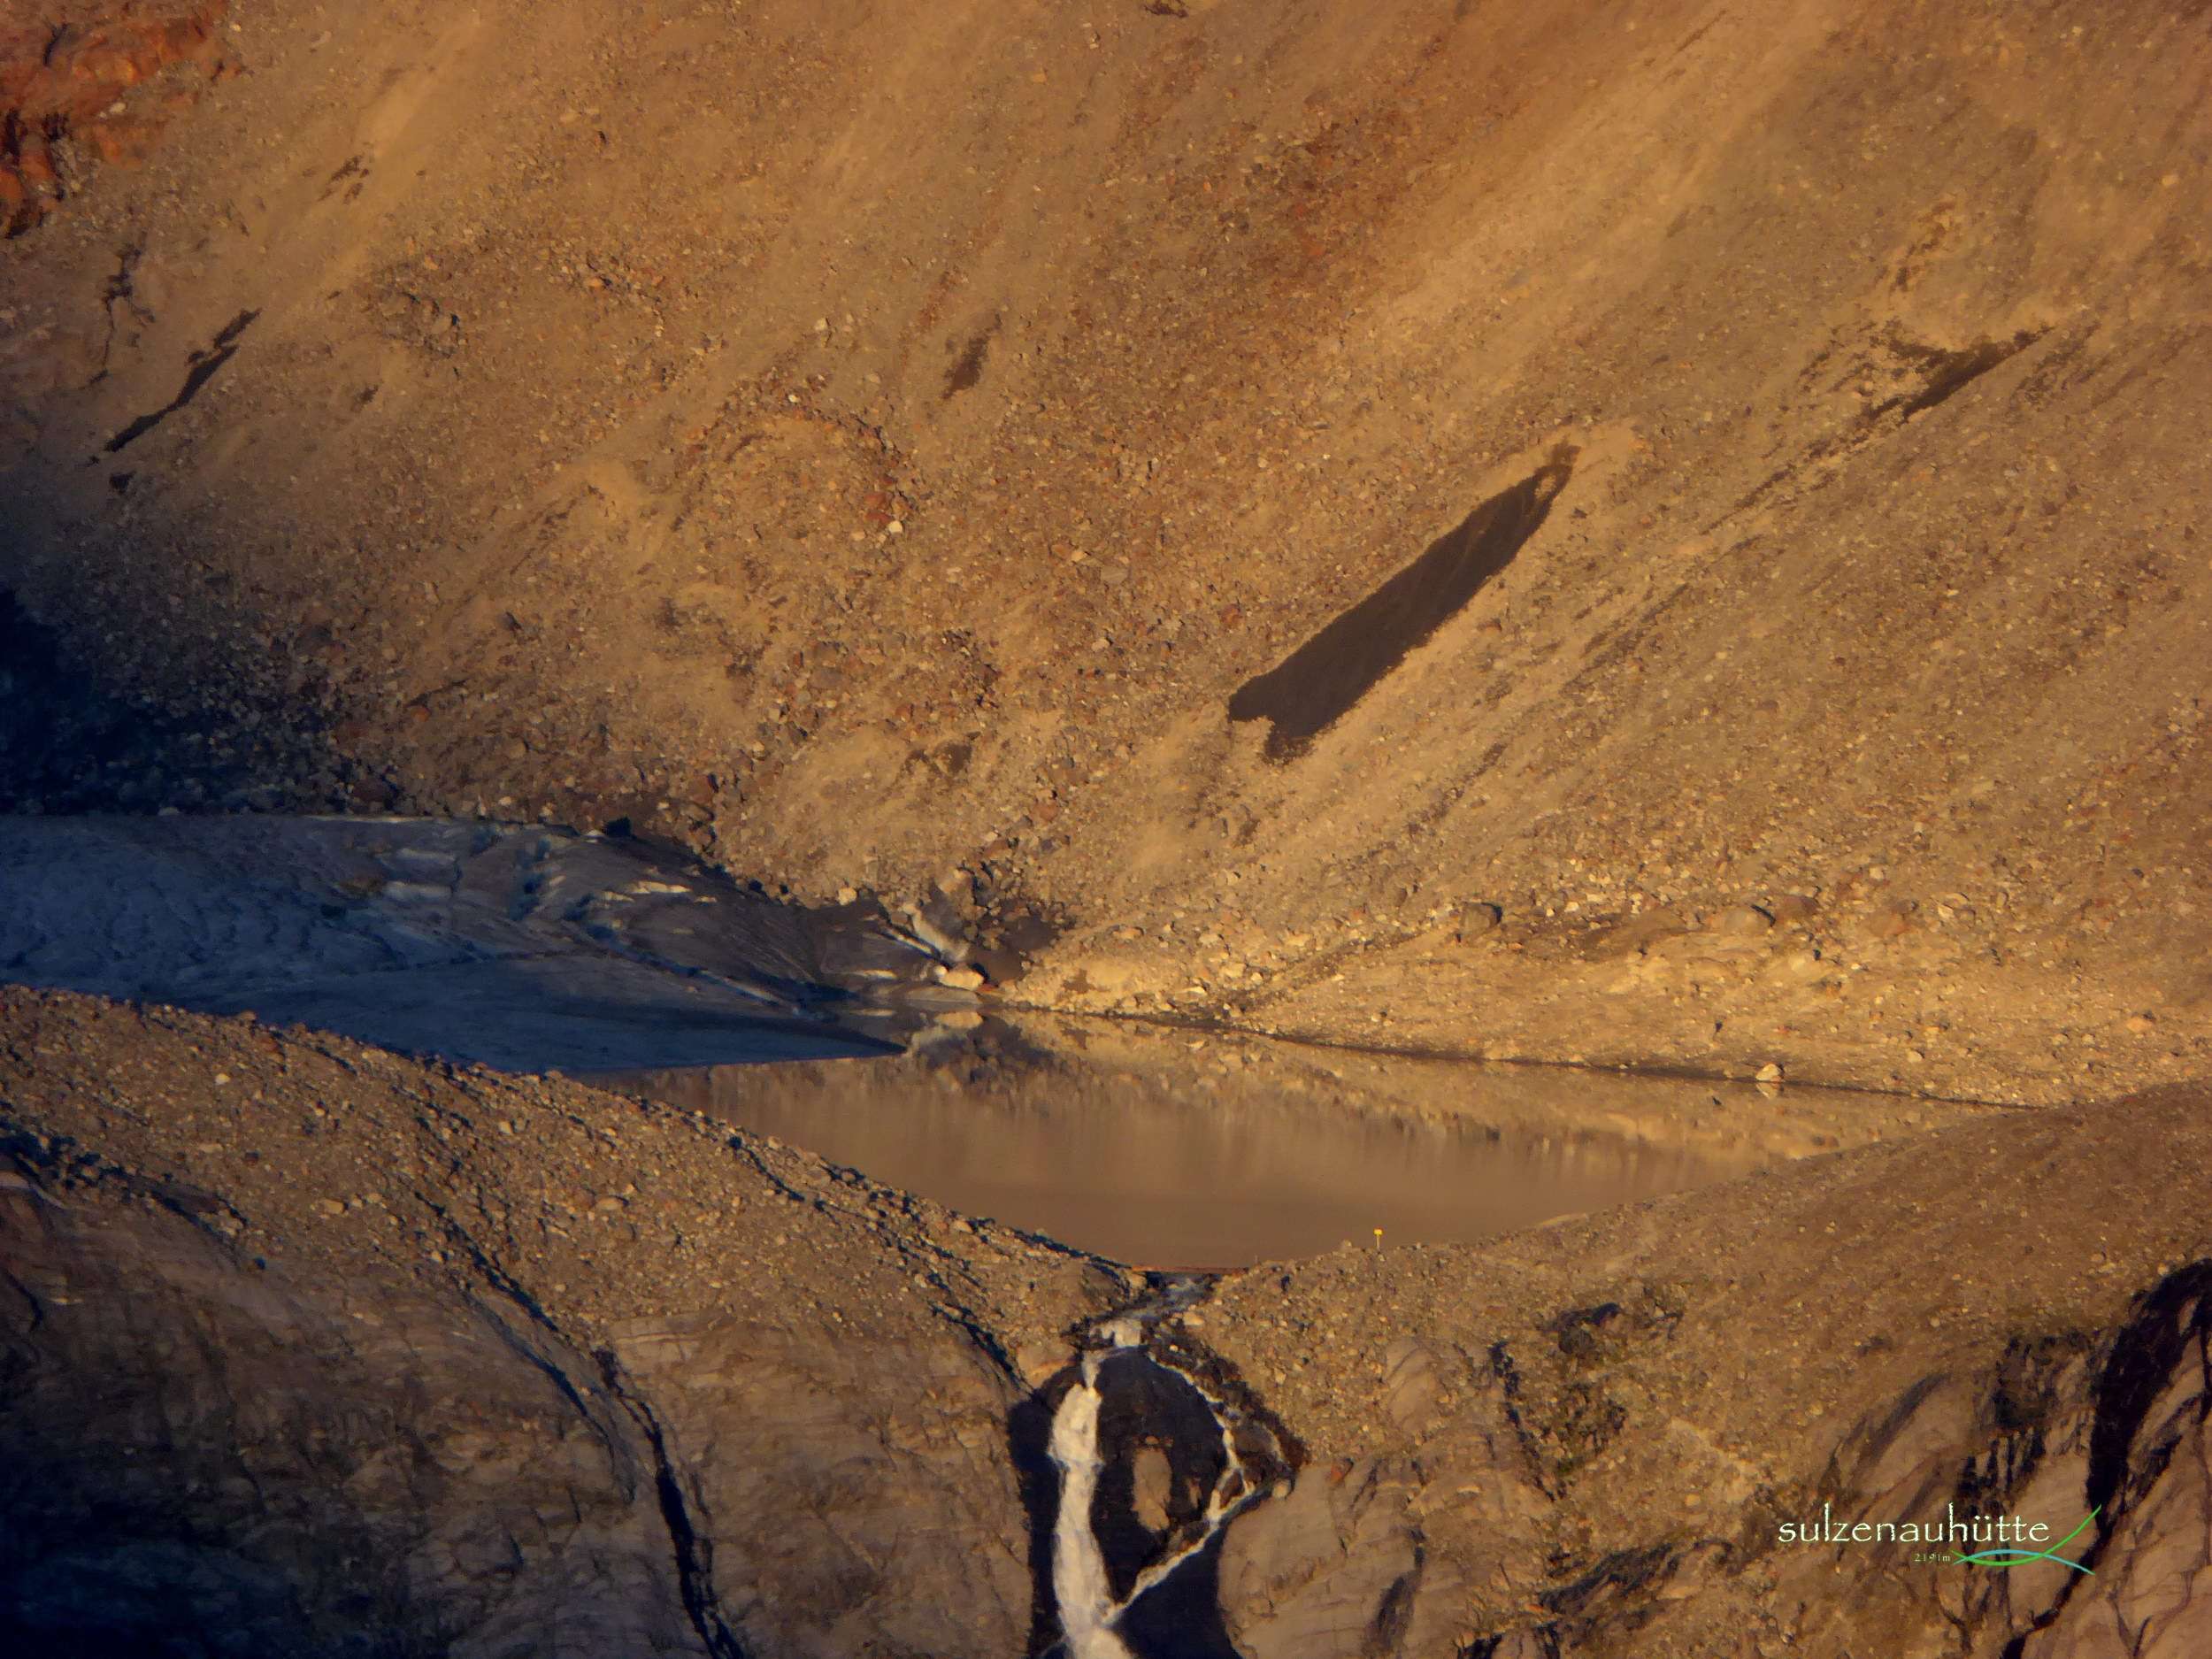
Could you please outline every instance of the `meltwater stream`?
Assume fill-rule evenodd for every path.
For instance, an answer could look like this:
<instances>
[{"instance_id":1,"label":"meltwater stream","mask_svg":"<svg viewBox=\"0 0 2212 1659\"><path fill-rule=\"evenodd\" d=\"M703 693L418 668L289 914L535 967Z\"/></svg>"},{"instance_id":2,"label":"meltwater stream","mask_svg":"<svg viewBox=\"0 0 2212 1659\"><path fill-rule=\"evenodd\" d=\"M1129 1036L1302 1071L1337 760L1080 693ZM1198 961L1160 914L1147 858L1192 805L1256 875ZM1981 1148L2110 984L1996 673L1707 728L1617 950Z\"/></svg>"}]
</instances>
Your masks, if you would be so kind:
<instances>
[{"instance_id":1,"label":"meltwater stream","mask_svg":"<svg viewBox=\"0 0 2212 1659\"><path fill-rule=\"evenodd\" d=\"M1061 1636L1054 1652L1067 1659L1134 1659L1159 1650L1156 1630L1137 1631L1139 1624L1171 1628L1177 1653L1227 1650L1225 1633L1195 1628L1219 1617L1212 1585L1197 1583L1201 1567L1229 1522L1291 1470L1273 1428L1233 1400L1203 1373L1210 1360L1164 1322L1203 1294L1200 1280L1171 1280L1164 1294L1091 1325L1052 1419L1046 1452L1059 1478L1051 1529L1051 1586ZM1203 1502L1182 1520L1132 1550L1130 1530L1111 1531L1101 1496L1110 1461L1128 1455L1140 1435L1148 1444L1165 1443L1172 1479L1203 1491ZM1118 1417L1120 1446L1108 1445L1110 1419Z\"/></svg>"},{"instance_id":2,"label":"meltwater stream","mask_svg":"<svg viewBox=\"0 0 2212 1659\"><path fill-rule=\"evenodd\" d=\"M1103 1550L1090 1517L1102 1463L1099 1448L1100 1377L1103 1356L1095 1351L1083 1356L1079 1378L1067 1391L1053 1419L1048 1452L1061 1476L1052 1547L1052 1585L1070 1659L1133 1659L1129 1650L1111 1628L1120 1610L1111 1593Z\"/></svg>"},{"instance_id":3,"label":"meltwater stream","mask_svg":"<svg viewBox=\"0 0 2212 1659\"><path fill-rule=\"evenodd\" d=\"M992 1215L1148 1271L1154 1296L1079 1332L1074 1359L1025 1403L1015 1453L1056 1625L1036 1632L1064 1659L1228 1659L1217 1581L1225 1528L1296 1473L1296 1440L1188 1327L1210 1273L1343 1248L1474 1241L1559 1216L1643 1200L1893 1132L1893 1122L1863 1096L1350 1052L1230 1032L1014 1011L975 995L962 943L866 902L810 910L781 903L668 849L537 826L422 819L256 818L0 818L0 985L82 992L329 1031L384 1047L527 1072L558 1068L706 1112L757 1137L776 1136L972 1215ZM1918 1101L1909 1124L1935 1123L1945 1108Z\"/></svg>"}]
</instances>

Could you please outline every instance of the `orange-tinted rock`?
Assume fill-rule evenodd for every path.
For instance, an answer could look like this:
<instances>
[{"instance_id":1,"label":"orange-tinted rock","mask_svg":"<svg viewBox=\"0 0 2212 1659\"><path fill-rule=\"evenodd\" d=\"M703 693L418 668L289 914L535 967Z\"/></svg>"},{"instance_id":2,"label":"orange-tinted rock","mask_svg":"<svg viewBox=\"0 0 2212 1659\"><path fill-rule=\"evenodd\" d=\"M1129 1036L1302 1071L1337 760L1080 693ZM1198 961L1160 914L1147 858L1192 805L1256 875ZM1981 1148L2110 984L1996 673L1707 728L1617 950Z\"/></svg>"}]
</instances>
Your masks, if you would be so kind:
<instances>
[{"instance_id":1,"label":"orange-tinted rock","mask_svg":"<svg viewBox=\"0 0 2212 1659\"><path fill-rule=\"evenodd\" d=\"M159 123L124 116L93 123L81 129L80 137L104 164L133 167L142 163L150 153L159 135Z\"/></svg>"},{"instance_id":2,"label":"orange-tinted rock","mask_svg":"<svg viewBox=\"0 0 2212 1659\"><path fill-rule=\"evenodd\" d=\"M113 165L135 165L150 154L165 119L196 97L197 83L188 91L113 115L108 112L119 98L179 64L199 68L208 81L219 80L236 66L225 56L219 27L229 0L177 0L150 5L123 0L88 24L0 35L0 234L15 235L36 224L63 195L49 146L65 137L75 138L100 160Z\"/></svg>"}]
</instances>

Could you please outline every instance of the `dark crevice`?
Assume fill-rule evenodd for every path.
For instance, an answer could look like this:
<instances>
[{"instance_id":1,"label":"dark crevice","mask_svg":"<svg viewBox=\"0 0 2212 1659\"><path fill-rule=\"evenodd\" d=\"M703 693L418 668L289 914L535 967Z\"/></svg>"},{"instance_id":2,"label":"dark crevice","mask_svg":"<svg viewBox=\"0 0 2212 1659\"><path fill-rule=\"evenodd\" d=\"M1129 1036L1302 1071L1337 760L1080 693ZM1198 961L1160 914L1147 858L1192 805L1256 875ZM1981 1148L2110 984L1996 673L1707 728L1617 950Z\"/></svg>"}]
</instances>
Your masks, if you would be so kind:
<instances>
[{"instance_id":1,"label":"dark crevice","mask_svg":"<svg viewBox=\"0 0 2212 1659\"><path fill-rule=\"evenodd\" d=\"M2097 1412L2090 1440L2086 1499L2099 1513L2097 1542L2090 1555L2100 1554L2114 1532L2118 1512L2146 1481L2139 1470L2131 1479L2131 1464L2146 1417L2167 1386L2190 1345L2212 1335L2212 1262L2199 1262L2167 1276L2144 1297L2137 1317L2116 1340L2096 1386Z\"/></svg>"},{"instance_id":2,"label":"dark crevice","mask_svg":"<svg viewBox=\"0 0 2212 1659\"><path fill-rule=\"evenodd\" d=\"M1490 1372L1500 1386L1501 1409L1525 1455L1532 1480L1547 1497L1558 1498L1563 1493L1554 1465L1523 1411L1524 1387L1522 1376L1505 1340L1494 1340L1487 1354Z\"/></svg>"},{"instance_id":3,"label":"dark crevice","mask_svg":"<svg viewBox=\"0 0 2212 1659\"><path fill-rule=\"evenodd\" d=\"M961 393L973 388L980 382L993 340L1002 325L1002 318L995 318L989 324L977 332L968 340L948 373L941 401L948 401Z\"/></svg>"},{"instance_id":4,"label":"dark crevice","mask_svg":"<svg viewBox=\"0 0 2212 1659\"><path fill-rule=\"evenodd\" d=\"M1244 683L1231 698L1227 711L1234 722L1264 718L1271 723L1264 753L1272 761L1291 759L1356 705L1365 694L1463 608L1489 580L1502 572L1545 522L1553 502L1570 477L1578 451L1563 446L1549 463L1526 479L1481 503L1463 522L1355 606L1343 612L1273 669Z\"/></svg>"},{"instance_id":5,"label":"dark crevice","mask_svg":"<svg viewBox=\"0 0 2212 1659\"><path fill-rule=\"evenodd\" d=\"M1919 392L1878 405L1870 415L1877 417L1894 408L1906 419L1945 402L1975 380L2041 338L2045 330L2024 330L2005 340L1985 340L1963 349L1953 349L1914 342L1899 342L1896 350L1923 369L1925 378Z\"/></svg>"},{"instance_id":6,"label":"dark crevice","mask_svg":"<svg viewBox=\"0 0 2212 1659\"><path fill-rule=\"evenodd\" d=\"M507 1346L547 1379L593 1433L606 1452L612 1472L624 1482L626 1495L634 1489L627 1452L613 1425L585 1399L567 1371L536 1348L482 1299L469 1297ZM541 1304L498 1266L448 1211L418 1191L415 1196L437 1216L445 1227L449 1240L494 1289L513 1304L531 1325L563 1347L574 1348Z\"/></svg>"},{"instance_id":7,"label":"dark crevice","mask_svg":"<svg viewBox=\"0 0 2212 1659\"><path fill-rule=\"evenodd\" d=\"M656 1498L669 1534L680 1596L687 1617L711 1659L745 1659L745 1650L722 1617L712 1580L712 1540L694 1526L680 1482L668 1455L664 1432L650 1409L631 1387L612 1350L601 1348L592 1353L608 1396L622 1409L643 1439L652 1456ZM445 1225L449 1238L493 1287L514 1304L533 1325L565 1347L574 1348L543 1307L517 1281L508 1275L447 1210L418 1194ZM602 1421L569 1375L494 1315L491 1322L510 1345L544 1373L598 1437L626 1492L634 1490L626 1455L612 1425Z\"/></svg>"},{"instance_id":8,"label":"dark crevice","mask_svg":"<svg viewBox=\"0 0 2212 1659\"><path fill-rule=\"evenodd\" d=\"M1619 1550L1606 1555L1578 1578L1568 1584L1542 1592L1537 1599L1549 1611L1571 1617L1587 1615L1594 1606L1662 1582L1671 1576L1678 1561L1672 1546L1663 1543Z\"/></svg>"},{"instance_id":9,"label":"dark crevice","mask_svg":"<svg viewBox=\"0 0 2212 1659\"><path fill-rule=\"evenodd\" d=\"M681 1479L669 1455L664 1431L645 1402L630 1386L613 1351L603 1348L595 1353L607 1389L628 1413L646 1440L654 1461L657 1494L672 1543L681 1598L686 1612L711 1659L745 1659L745 1650L722 1614L712 1576L713 1548L711 1536L694 1525Z\"/></svg>"},{"instance_id":10,"label":"dark crevice","mask_svg":"<svg viewBox=\"0 0 2212 1659\"><path fill-rule=\"evenodd\" d=\"M207 349L191 355L188 375L178 395L166 406L135 419L105 444L105 453L117 454L171 416L188 404L235 354L240 338L260 313L244 310L225 326Z\"/></svg>"},{"instance_id":11,"label":"dark crevice","mask_svg":"<svg viewBox=\"0 0 2212 1659\"><path fill-rule=\"evenodd\" d=\"M119 304L127 309L133 320L142 326L155 322L155 317L136 299L134 284L134 271L144 252L143 242L127 242L119 252L116 270L103 286L102 301L106 321L96 369L87 384L88 388L106 379L116 338L120 327L115 312Z\"/></svg>"},{"instance_id":12,"label":"dark crevice","mask_svg":"<svg viewBox=\"0 0 2212 1659\"><path fill-rule=\"evenodd\" d=\"M2199 1261L2169 1274L2140 1299L2135 1317L2112 1342L2093 1389L2095 1409L2090 1437L2085 1499L2095 1516L2094 1535L2078 1558L2086 1574L2067 1574L2053 1601L2002 1648L2001 1659L2022 1659L2031 1637L2055 1623L2080 1586L2089 1582L2130 1507L2147 1492L2171 1459L2171 1445L2137 1448L2148 1413L2165 1392L2192 1345L2212 1341L2212 1261ZM2212 1379L2200 1399L2200 1412L2212 1398Z\"/></svg>"},{"instance_id":13,"label":"dark crevice","mask_svg":"<svg viewBox=\"0 0 2212 1659\"><path fill-rule=\"evenodd\" d=\"M1409 1628L1415 1604L1426 1563L1425 1549L1416 1544L1414 1566L1392 1582L1379 1602L1363 1649L1363 1655L1382 1655L1398 1653Z\"/></svg>"},{"instance_id":14,"label":"dark crevice","mask_svg":"<svg viewBox=\"0 0 2212 1659\"><path fill-rule=\"evenodd\" d=\"M1031 1614L1024 1655L1038 1659L1059 1644L1060 1628L1056 1601L1052 1585L1051 1563L1054 1522L1059 1502L1060 1476L1048 1454L1052 1417L1078 1372L1069 1365L1041 1387L1021 1400L1008 1415L1006 1431L1008 1450L1027 1525L1028 1548L1026 1563L1031 1583Z\"/></svg>"}]
</instances>

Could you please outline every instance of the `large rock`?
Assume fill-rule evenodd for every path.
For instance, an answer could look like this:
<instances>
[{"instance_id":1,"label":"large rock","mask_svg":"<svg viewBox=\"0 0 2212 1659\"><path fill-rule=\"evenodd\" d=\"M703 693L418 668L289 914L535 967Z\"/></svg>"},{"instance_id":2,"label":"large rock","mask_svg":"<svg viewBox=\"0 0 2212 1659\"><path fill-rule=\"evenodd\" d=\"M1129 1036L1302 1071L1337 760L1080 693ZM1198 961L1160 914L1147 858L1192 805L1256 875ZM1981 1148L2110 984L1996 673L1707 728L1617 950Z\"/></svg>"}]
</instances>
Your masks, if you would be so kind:
<instances>
[{"instance_id":1,"label":"large rock","mask_svg":"<svg viewBox=\"0 0 2212 1659\"><path fill-rule=\"evenodd\" d=\"M1417 1535L1404 1515L1412 1483L1405 1471L1364 1461L1347 1466L1308 1467L1286 1492L1233 1523L1221 1554L1220 1588L1225 1623L1241 1651L1253 1659L1353 1659L1396 1651L1421 1580L1422 1555Z\"/></svg>"}]
</instances>

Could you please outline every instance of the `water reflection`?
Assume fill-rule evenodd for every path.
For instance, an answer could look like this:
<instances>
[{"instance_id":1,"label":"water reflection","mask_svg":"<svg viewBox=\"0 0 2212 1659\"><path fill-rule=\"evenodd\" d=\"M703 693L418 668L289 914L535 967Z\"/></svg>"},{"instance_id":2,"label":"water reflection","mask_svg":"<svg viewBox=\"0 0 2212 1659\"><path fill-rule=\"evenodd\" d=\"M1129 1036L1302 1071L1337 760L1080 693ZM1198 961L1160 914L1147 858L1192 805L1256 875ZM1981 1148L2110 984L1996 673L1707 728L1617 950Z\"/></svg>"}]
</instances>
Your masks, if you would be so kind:
<instances>
[{"instance_id":1,"label":"water reflection","mask_svg":"<svg viewBox=\"0 0 2212 1659\"><path fill-rule=\"evenodd\" d=\"M1747 1087L1355 1056L1286 1045L1060 1020L1017 1027L995 1021L956 1049L881 1061L629 1073L613 1082L788 1141L966 1211L1018 1224L1127 1263L1167 1269L1223 1269L1372 1242L1378 1226L1390 1243L1472 1241L1558 1217L1687 1189L1853 1138L1844 1122L1879 1110L1846 1097L1777 1099Z\"/></svg>"}]
</instances>

